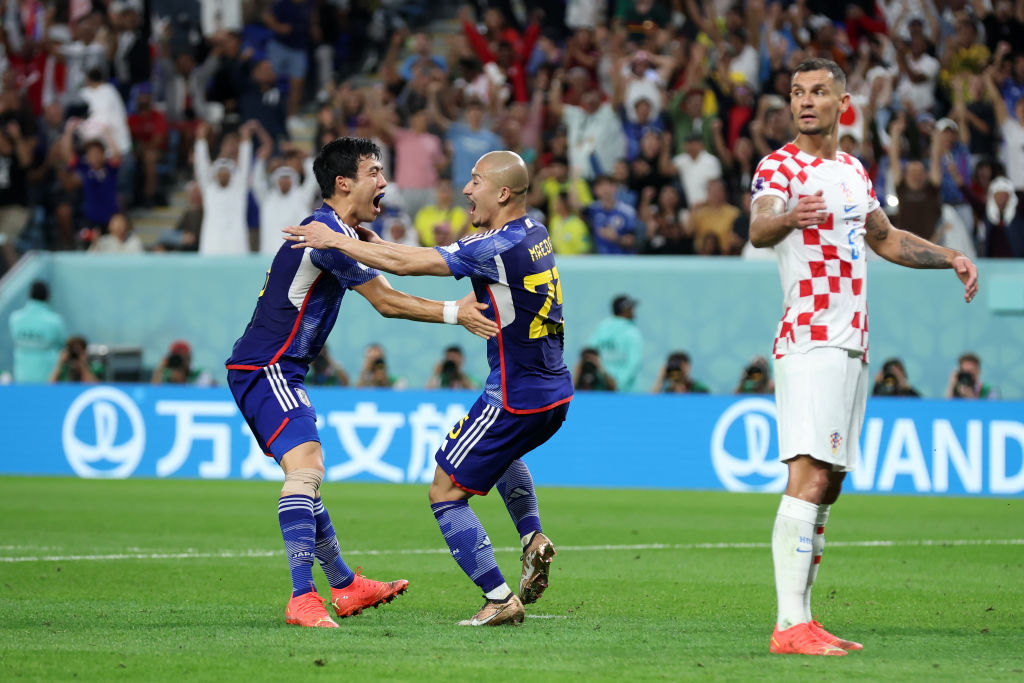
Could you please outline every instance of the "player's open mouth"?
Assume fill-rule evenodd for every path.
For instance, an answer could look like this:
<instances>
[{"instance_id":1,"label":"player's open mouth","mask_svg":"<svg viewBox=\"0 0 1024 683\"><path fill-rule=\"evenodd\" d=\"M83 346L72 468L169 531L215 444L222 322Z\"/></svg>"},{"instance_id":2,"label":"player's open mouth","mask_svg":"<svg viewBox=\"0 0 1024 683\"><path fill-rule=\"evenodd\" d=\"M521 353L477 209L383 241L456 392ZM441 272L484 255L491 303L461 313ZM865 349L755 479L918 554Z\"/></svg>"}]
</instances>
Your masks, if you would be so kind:
<instances>
[{"instance_id":1,"label":"player's open mouth","mask_svg":"<svg viewBox=\"0 0 1024 683\"><path fill-rule=\"evenodd\" d=\"M374 207L375 214L381 214L381 201L385 193L382 192L374 197L372 202Z\"/></svg>"},{"instance_id":2,"label":"player's open mouth","mask_svg":"<svg viewBox=\"0 0 1024 683\"><path fill-rule=\"evenodd\" d=\"M812 121L817 119L816 115L810 112L805 112L800 115L800 121Z\"/></svg>"},{"instance_id":3,"label":"player's open mouth","mask_svg":"<svg viewBox=\"0 0 1024 683\"><path fill-rule=\"evenodd\" d=\"M475 210L475 202L471 199L466 198L469 204L469 215L471 215L472 216Z\"/></svg>"}]
</instances>

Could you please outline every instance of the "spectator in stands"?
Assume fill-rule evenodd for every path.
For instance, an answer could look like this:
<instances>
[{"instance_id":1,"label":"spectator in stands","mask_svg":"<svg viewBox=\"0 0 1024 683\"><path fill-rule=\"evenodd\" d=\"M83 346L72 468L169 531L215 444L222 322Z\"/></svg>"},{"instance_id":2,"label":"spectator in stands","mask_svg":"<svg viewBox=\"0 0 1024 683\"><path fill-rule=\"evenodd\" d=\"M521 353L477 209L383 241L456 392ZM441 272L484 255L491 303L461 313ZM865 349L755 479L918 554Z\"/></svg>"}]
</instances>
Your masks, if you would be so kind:
<instances>
[{"instance_id":1,"label":"spectator in stands","mask_svg":"<svg viewBox=\"0 0 1024 683\"><path fill-rule=\"evenodd\" d=\"M125 159L132 151L132 142L124 100L115 87L105 80L102 70L98 68L92 68L87 72L85 85L80 91L80 96L88 106L88 116L81 124L83 130L90 136L109 138L113 143L118 153Z\"/></svg>"},{"instance_id":2,"label":"spectator in stands","mask_svg":"<svg viewBox=\"0 0 1024 683\"><path fill-rule=\"evenodd\" d=\"M930 170L919 160L908 161L905 170L902 166L901 154L902 138L906 126L904 114L900 114L893 120L890 129L889 164L888 172L898 200L898 212L894 219L904 229L929 240L934 236L939 225L942 209L939 191L941 184L941 171L938 164L932 164Z\"/></svg>"},{"instance_id":3,"label":"spectator in stands","mask_svg":"<svg viewBox=\"0 0 1024 683\"><path fill-rule=\"evenodd\" d=\"M947 398L982 399L999 399L998 391L992 386L981 381L981 360L975 353L967 352L961 355L958 360L958 368L951 375L946 394Z\"/></svg>"},{"instance_id":4,"label":"spectator in stands","mask_svg":"<svg viewBox=\"0 0 1024 683\"><path fill-rule=\"evenodd\" d=\"M289 87L287 113L290 118L297 116L302 97L308 65L308 52L310 47L313 6L311 0L276 0L262 15L263 22L274 34L267 44L267 57L275 74L287 80Z\"/></svg>"},{"instance_id":5,"label":"spectator in stands","mask_svg":"<svg viewBox=\"0 0 1024 683\"><path fill-rule=\"evenodd\" d=\"M153 107L151 87L147 82L137 86L135 111L128 117L128 124L134 144L134 154L142 171L142 205L148 207L167 204L167 199L159 190L159 165L165 158L168 140L168 122L164 113Z\"/></svg>"},{"instance_id":6,"label":"spectator in stands","mask_svg":"<svg viewBox=\"0 0 1024 683\"><path fill-rule=\"evenodd\" d=\"M203 197L203 222L199 237L199 252L203 255L229 255L249 253L249 242L246 215L249 188L248 177L252 156L251 136L255 126L251 121L241 127L238 136L225 136L221 144L220 156L211 164L208 139L210 128L205 124L201 124L195 145L195 158L196 180ZM237 159L232 158L232 147L237 148Z\"/></svg>"},{"instance_id":7,"label":"spectator in stands","mask_svg":"<svg viewBox=\"0 0 1024 683\"><path fill-rule=\"evenodd\" d=\"M111 2L110 10L112 14L112 74L122 99L127 101L131 92L136 86L149 83L152 73L150 46L151 22L148 16L141 15L138 8L130 2L124 2L117 7Z\"/></svg>"},{"instance_id":8,"label":"spectator in stands","mask_svg":"<svg viewBox=\"0 0 1024 683\"><path fill-rule=\"evenodd\" d=\"M4 260L3 269L11 267L18 259L18 253L15 245L18 238L28 223L31 214L25 202L28 195L27 175L32 162L34 138L22 134L21 124L16 120L10 120L0 126L0 239Z\"/></svg>"},{"instance_id":9,"label":"spectator in stands","mask_svg":"<svg viewBox=\"0 0 1024 683\"><path fill-rule=\"evenodd\" d=\"M435 195L437 200L432 204L423 207L415 215L414 225L420 246L437 246L439 233L443 236L446 244L456 241L472 231L467 212L463 207L455 204L455 195L452 180L445 174L437 179Z\"/></svg>"},{"instance_id":10,"label":"spectator in stands","mask_svg":"<svg viewBox=\"0 0 1024 683\"><path fill-rule=\"evenodd\" d=\"M581 350L580 357L573 373L575 389L587 391L616 391L616 381L602 366L599 352L596 348L588 347Z\"/></svg>"},{"instance_id":11,"label":"spectator in stands","mask_svg":"<svg viewBox=\"0 0 1024 683\"><path fill-rule=\"evenodd\" d=\"M104 253L139 254L145 251L141 240L133 233L130 219L124 213L118 212L113 215L108 222L106 233L98 237L92 244L89 251L95 253Z\"/></svg>"},{"instance_id":12,"label":"spectator in stands","mask_svg":"<svg viewBox=\"0 0 1024 683\"><path fill-rule=\"evenodd\" d=\"M53 309L49 302L49 288L45 281L35 280L31 286L28 300L23 307L12 312L9 321L9 329L14 348L13 378L16 383L43 383L49 380L51 372L56 365L66 338L66 328L62 316Z\"/></svg>"},{"instance_id":13,"label":"spectator in stands","mask_svg":"<svg viewBox=\"0 0 1024 683\"><path fill-rule=\"evenodd\" d=\"M660 135L653 130L649 130L640 138L640 148L636 157L630 162L627 182L629 190L637 196L642 196L645 188L652 187L657 195L666 185L674 184L677 171L673 164L670 152L671 148L671 137L667 132Z\"/></svg>"},{"instance_id":14,"label":"spectator in stands","mask_svg":"<svg viewBox=\"0 0 1024 683\"><path fill-rule=\"evenodd\" d=\"M221 31L210 37L210 47L211 73L206 90L208 102L219 104L223 111L221 121L228 123L237 123L241 116L240 112L241 96L248 83L252 66L249 62L253 55L252 47L243 49L243 38L241 33L236 31Z\"/></svg>"},{"instance_id":15,"label":"spectator in stands","mask_svg":"<svg viewBox=\"0 0 1024 683\"><path fill-rule=\"evenodd\" d=\"M593 237L596 254L627 254L636 253L638 249L638 230L636 210L616 199L616 185L609 175L602 174L596 177L593 187L597 199L586 207L585 217Z\"/></svg>"},{"instance_id":16,"label":"spectator in stands","mask_svg":"<svg viewBox=\"0 0 1024 683\"><path fill-rule=\"evenodd\" d=\"M102 139L88 139L83 146L83 159L74 155L73 136L80 123L77 119L70 119L61 143L66 164L71 172L68 177L69 187L79 190L80 203L78 207L62 204L57 207L58 220L65 220L69 226L76 224L84 231L80 236L81 241L87 244L105 230L111 217L121 209L118 194L118 173L121 159L115 144L108 134L106 145ZM68 233L73 231L68 227Z\"/></svg>"},{"instance_id":17,"label":"spectator in stands","mask_svg":"<svg viewBox=\"0 0 1024 683\"><path fill-rule=\"evenodd\" d=\"M900 74L896 92L898 98L911 106L914 112L930 112L935 105L935 90L941 68L940 62L929 53L929 45L923 31L923 24L920 19L913 19L909 25L911 37L909 41L895 40L897 63Z\"/></svg>"},{"instance_id":18,"label":"spectator in stands","mask_svg":"<svg viewBox=\"0 0 1024 683\"><path fill-rule=\"evenodd\" d=\"M1015 9L1013 0L995 0L991 4L991 9L983 2L975 2L971 4L984 26L986 45L992 53L996 52L1001 42L1010 45L1020 40L1024 33L1024 10L1020 9L1020 5Z\"/></svg>"},{"instance_id":19,"label":"spectator in stands","mask_svg":"<svg viewBox=\"0 0 1024 683\"><path fill-rule=\"evenodd\" d=\"M251 64L251 70L247 78L243 77L240 87L239 113L242 120L247 121L253 120L258 122L276 143L288 138L287 107L278 82L278 73L270 60L264 59ZM290 3L294 0L281 0L286 3Z\"/></svg>"},{"instance_id":20,"label":"spectator in stands","mask_svg":"<svg viewBox=\"0 0 1024 683\"><path fill-rule=\"evenodd\" d=\"M767 358L759 355L754 357L744 370L734 392L736 394L772 394L774 390L774 383L770 375L770 370Z\"/></svg>"},{"instance_id":21,"label":"spectator in stands","mask_svg":"<svg viewBox=\"0 0 1024 683\"><path fill-rule=\"evenodd\" d=\"M280 158L267 160L273 144L266 132L261 132L261 145L252 176L252 192L260 209L259 252L265 255L275 255L283 242L281 231L284 226L296 224L306 217L319 193L319 187L313 172L313 158L304 157L302 175Z\"/></svg>"},{"instance_id":22,"label":"spectator in stands","mask_svg":"<svg viewBox=\"0 0 1024 683\"><path fill-rule=\"evenodd\" d=\"M435 366L431 375L426 384L426 388L431 389L441 388L446 389L475 389L479 387L479 382L465 373L463 369L464 357L461 347L453 344L445 349L443 358Z\"/></svg>"},{"instance_id":23,"label":"spectator in stands","mask_svg":"<svg viewBox=\"0 0 1024 683\"><path fill-rule=\"evenodd\" d=\"M609 173L617 160L625 158L626 142L621 123L612 105L604 100L600 90L589 90L583 93L579 106L563 103L560 79L553 79L549 93L549 106L551 115L565 123L569 143L568 156L571 174L589 180L602 173Z\"/></svg>"},{"instance_id":24,"label":"spectator in stands","mask_svg":"<svg viewBox=\"0 0 1024 683\"><path fill-rule=\"evenodd\" d=\"M622 294L612 300L612 315L600 322L588 340L588 346L595 348L603 359L605 369L614 378L617 391L630 392L634 390L637 376L640 370L643 354L643 336L635 322L635 308L639 302L628 295Z\"/></svg>"},{"instance_id":25,"label":"spectator in stands","mask_svg":"<svg viewBox=\"0 0 1024 683\"><path fill-rule=\"evenodd\" d=\"M671 160L679 175L688 207L692 210L707 202L707 190L709 181L722 177L722 169L721 162L704 148L704 140L701 134L693 133L685 140L685 152L676 156Z\"/></svg>"},{"instance_id":26,"label":"spectator in stands","mask_svg":"<svg viewBox=\"0 0 1024 683\"><path fill-rule=\"evenodd\" d=\"M940 197L943 203L953 207L969 231L973 234L974 222L973 215L965 192L970 176L970 165L966 134L966 129L961 136L961 130L957 123L950 118L946 117L937 121L931 143L931 165L941 168Z\"/></svg>"},{"instance_id":27,"label":"spectator in stands","mask_svg":"<svg viewBox=\"0 0 1024 683\"><path fill-rule=\"evenodd\" d=\"M986 81L989 94L995 108L996 120L1004 141L1004 165L1006 169L1006 175L1013 185L1019 199L1024 193L1024 97L1019 97L1014 104L1012 114L998 89L995 72L990 66L986 73Z\"/></svg>"},{"instance_id":28,"label":"spectator in stands","mask_svg":"<svg viewBox=\"0 0 1024 683\"><path fill-rule=\"evenodd\" d=\"M87 72L97 68L102 75L109 73L109 49L102 39L103 17L100 12L94 11L70 23L73 41L57 47L57 53L64 63L65 69L65 80L64 99L66 104L78 96L80 89L85 85Z\"/></svg>"},{"instance_id":29,"label":"spectator in stands","mask_svg":"<svg viewBox=\"0 0 1024 683\"><path fill-rule=\"evenodd\" d=\"M193 367L191 345L182 339L172 342L168 350L152 373L151 380L152 384L187 384L199 386L213 386L215 382L210 374L199 368Z\"/></svg>"},{"instance_id":30,"label":"spectator in stands","mask_svg":"<svg viewBox=\"0 0 1024 683\"><path fill-rule=\"evenodd\" d=\"M639 219L646 227L645 254L674 255L695 254L695 248L691 222L684 220L685 212L681 206L681 199L675 185L670 184L664 186L658 191L652 186L644 188L640 201Z\"/></svg>"},{"instance_id":31,"label":"spectator in stands","mask_svg":"<svg viewBox=\"0 0 1024 683\"><path fill-rule=\"evenodd\" d=\"M593 248L589 227L583 220L571 200L568 192L559 192L555 199L553 211L547 218L546 223L554 251L561 255L575 255L591 253Z\"/></svg>"},{"instance_id":32,"label":"spectator in stands","mask_svg":"<svg viewBox=\"0 0 1024 683\"><path fill-rule=\"evenodd\" d=\"M713 144L711 124L715 117L704 113L704 89L696 84L692 84L684 90L681 89L674 95L668 111L673 127L673 136L675 141L674 156L685 153L685 141L695 134L701 135L705 141L705 145L710 149Z\"/></svg>"},{"instance_id":33,"label":"spectator in stands","mask_svg":"<svg viewBox=\"0 0 1024 683\"><path fill-rule=\"evenodd\" d=\"M981 255L990 258L1024 258L1024 213L1020 209L1019 199L1009 178L999 177L989 183L985 217L981 224L982 228L979 232L979 250Z\"/></svg>"},{"instance_id":34,"label":"spectator in stands","mask_svg":"<svg viewBox=\"0 0 1024 683\"><path fill-rule=\"evenodd\" d=\"M58 355L58 359L50 374L49 379L51 383L61 382L92 383L98 383L103 368L89 359L86 339L81 336L73 336L68 338Z\"/></svg>"},{"instance_id":35,"label":"spectator in stands","mask_svg":"<svg viewBox=\"0 0 1024 683\"><path fill-rule=\"evenodd\" d=\"M570 206L577 210L581 207L589 206L594 200L587 182L580 177L571 175L569 163L565 157L555 157L540 169L535 181L531 184L529 204L542 208L547 215L553 215L555 210L555 203L560 193L567 194Z\"/></svg>"},{"instance_id":36,"label":"spectator in stands","mask_svg":"<svg viewBox=\"0 0 1024 683\"><path fill-rule=\"evenodd\" d=\"M313 361L306 379L307 384L319 386L336 386L345 387L349 386L349 377L344 368L331 357L325 346Z\"/></svg>"},{"instance_id":37,"label":"spectator in stands","mask_svg":"<svg viewBox=\"0 0 1024 683\"><path fill-rule=\"evenodd\" d=\"M669 354L665 364L660 370L653 389L653 393L710 393L708 387L690 376L691 364L689 355L684 351L676 351Z\"/></svg>"},{"instance_id":38,"label":"spectator in stands","mask_svg":"<svg viewBox=\"0 0 1024 683\"><path fill-rule=\"evenodd\" d=\"M667 132L664 124L660 116L656 118L652 117L653 108L651 100L645 97L635 100L633 116L626 117L624 109L620 112L623 122L623 127L626 140L626 160L630 162L639 156L642 138L650 131L660 138Z\"/></svg>"},{"instance_id":39,"label":"spectator in stands","mask_svg":"<svg viewBox=\"0 0 1024 683\"><path fill-rule=\"evenodd\" d=\"M911 386L905 369L901 359L897 358L892 358L885 361L881 369L876 375L872 392L872 396L909 397L920 397L919 392Z\"/></svg>"},{"instance_id":40,"label":"spectator in stands","mask_svg":"<svg viewBox=\"0 0 1024 683\"><path fill-rule=\"evenodd\" d=\"M688 231L693 233L695 243L698 247L698 252L705 255L720 254L738 254L743 245L743 240L733 232L734 223L740 215L740 209L727 203L725 184L721 178L708 180L706 193L707 202L690 211L688 219L693 225ZM718 247L713 249L707 245L713 244Z\"/></svg>"},{"instance_id":41,"label":"spectator in stands","mask_svg":"<svg viewBox=\"0 0 1024 683\"><path fill-rule=\"evenodd\" d=\"M471 95L465 104L464 117L457 121L452 121L445 117L438 102L438 94L442 88L441 83L433 82L429 91L427 112L430 118L446 135L447 156L451 159L451 180L455 187L461 188L469 182L472 168L476 160L485 153L502 148L502 140L489 127L485 127L483 102L477 97Z\"/></svg>"},{"instance_id":42,"label":"spectator in stands","mask_svg":"<svg viewBox=\"0 0 1024 683\"><path fill-rule=\"evenodd\" d=\"M415 216L421 208L435 204L437 200L435 189L442 170L447 166L448 162L440 138L428 131L429 115L425 107L417 109L409 115L409 129L398 126L395 121L397 115L392 107L379 107L372 117L372 122L384 140L393 143L395 170L393 179L400 189L404 200L404 210L410 215Z\"/></svg>"}]
</instances>

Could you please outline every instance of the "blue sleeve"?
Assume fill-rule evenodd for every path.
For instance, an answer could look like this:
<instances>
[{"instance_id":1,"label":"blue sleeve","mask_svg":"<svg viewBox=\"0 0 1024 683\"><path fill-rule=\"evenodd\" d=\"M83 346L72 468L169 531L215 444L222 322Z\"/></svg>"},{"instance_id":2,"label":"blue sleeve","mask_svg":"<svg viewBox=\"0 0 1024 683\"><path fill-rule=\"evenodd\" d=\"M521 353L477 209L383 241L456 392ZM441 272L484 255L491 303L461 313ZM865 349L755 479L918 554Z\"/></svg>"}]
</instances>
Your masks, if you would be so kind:
<instances>
[{"instance_id":1,"label":"blue sleeve","mask_svg":"<svg viewBox=\"0 0 1024 683\"><path fill-rule=\"evenodd\" d=\"M498 230L471 235L451 245L435 248L445 260L455 278L475 277L497 283L499 276L495 257L516 245L526 233L522 228L506 227Z\"/></svg>"},{"instance_id":2,"label":"blue sleeve","mask_svg":"<svg viewBox=\"0 0 1024 683\"><path fill-rule=\"evenodd\" d=\"M379 271L359 263L341 252L336 250L325 250L309 249L311 262L321 270L332 274L338 281L342 287L350 289L365 283L380 275Z\"/></svg>"}]
</instances>

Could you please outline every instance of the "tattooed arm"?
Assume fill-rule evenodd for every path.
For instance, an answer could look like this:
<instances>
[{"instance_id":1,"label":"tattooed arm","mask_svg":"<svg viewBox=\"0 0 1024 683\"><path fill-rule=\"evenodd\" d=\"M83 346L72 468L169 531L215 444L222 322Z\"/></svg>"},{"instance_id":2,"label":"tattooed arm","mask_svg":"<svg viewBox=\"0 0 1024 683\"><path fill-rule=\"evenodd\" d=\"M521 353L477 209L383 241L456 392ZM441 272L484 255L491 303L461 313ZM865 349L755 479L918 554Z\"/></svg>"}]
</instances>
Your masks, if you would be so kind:
<instances>
[{"instance_id":1,"label":"tattooed arm","mask_svg":"<svg viewBox=\"0 0 1024 683\"><path fill-rule=\"evenodd\" d=\"M978 291L978 276L975 264L960 252L937 245L911 233L893 227L883 209L879 208L869 214L866 221L866 231L865 240L877 254L889 261L907 267L922 269L933 269L952 268L965 286L965 301L970 302Z\"/></svg>"},{"instance_id":2,"label":"tattooed arm","mask_svg":"<svg viewBox=\"0 0 1024 683\"><path fill-rule=\"evenodd\" d=\"M754 247L769 247L779 243L794 229L800 229L822 223L827 216L826 205L821 190L814 195L802 197L791 211L786 212L786 202L778 196L766 195L758 198L752 205L752 216L750 228L750 241Z\"/></svg>"}]
</instances>

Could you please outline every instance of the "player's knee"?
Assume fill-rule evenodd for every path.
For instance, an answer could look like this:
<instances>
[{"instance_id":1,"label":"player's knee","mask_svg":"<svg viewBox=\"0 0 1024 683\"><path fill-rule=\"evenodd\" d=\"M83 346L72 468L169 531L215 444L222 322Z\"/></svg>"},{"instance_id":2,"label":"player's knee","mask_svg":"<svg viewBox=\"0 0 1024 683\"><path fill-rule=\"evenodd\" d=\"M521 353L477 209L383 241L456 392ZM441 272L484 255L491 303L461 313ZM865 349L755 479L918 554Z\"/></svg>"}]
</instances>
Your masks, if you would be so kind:
<instances>
[{"instance_id":1,"label":"player's knee","mask_svg":"<svg viewBox=\"0 0 1024 683\"><path fill-rule=\"evenodd\" d=\"M308 468L299 468L291 471L286 474L284 483L282 490L282 495L305 495L315 500L319 495L319 489L323 479L324 473L324 469Z\"/></svg>"}]
</instances>

